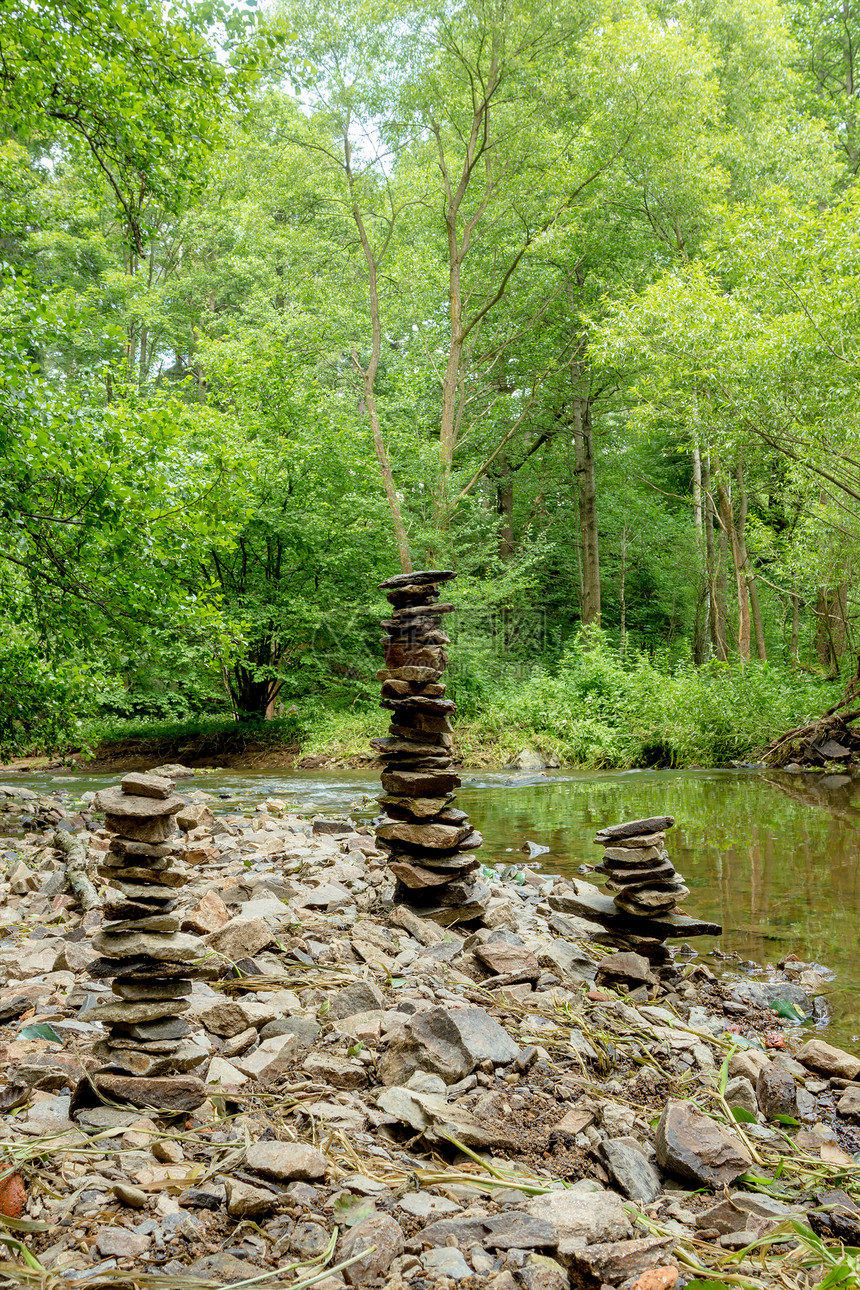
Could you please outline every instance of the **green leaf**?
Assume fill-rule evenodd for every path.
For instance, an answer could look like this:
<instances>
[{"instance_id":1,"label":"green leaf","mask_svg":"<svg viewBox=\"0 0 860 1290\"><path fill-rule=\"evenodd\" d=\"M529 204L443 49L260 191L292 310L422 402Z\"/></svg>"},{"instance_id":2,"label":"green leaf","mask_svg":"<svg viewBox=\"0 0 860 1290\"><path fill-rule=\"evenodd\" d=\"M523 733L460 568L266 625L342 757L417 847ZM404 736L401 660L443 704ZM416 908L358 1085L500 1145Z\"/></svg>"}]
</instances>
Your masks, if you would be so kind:
<instances>
[{"instance_id":1,"label":"green leaf","mask_svg":"<svg viewBox=\"0 0 860 1290\"><path fill-rule=\"evenodd\" d=\"M796 1006L786 1000L777 999L772 1002L770 1006L772 1011L782 1018L797 1021L804 1021L804 1014L800 1012Z\"/></svg>"},{"instance_id":2,"label":"green leaf","mask_svg":"<svg viewBox=\"0 0 860 1290\"><path fill-rule=\"evenodd\" d=\"M757 1123L757 1119L755 1115L745 1108L738 1106L734 1106L730 1108L735 1121L739 1123Z\"/></svg>"},{"instance_id":3,"label":"green leaf","mask_svg":"<svg viewBox=\"0 0 860 1290\"><path fill-rule=\"evenodd\" d=\"M351 1227L372 1216L376 1211L374 1203L370 1197L343 1195L334 1202L333 1211L336 1222L341 1226Z\"/></svg>"},{"instance_id":4,"label":"green leaf","mask_svg":"<svg viewBox=\"0 0 860 1290\"><path fill-rule=\"evenodd\" d=\"M19 1038L31 1040L34 1039L41 1039L62 1045L64 1041L49 1023L36 1023L23 1027L19 1034Z\"/></svg>"},{"instance_id":5,"label":"green leaf","mask_svg":"<svg viewBox=\"0 0 860 1290\"><path fill-rule=\"evenodd\" d=\"M769 1117L775 1122L790 1127L799 1127L800 1123L798 1120L790 1116L783 1114L779 1114Z\"/></svg>"}]
</instances>

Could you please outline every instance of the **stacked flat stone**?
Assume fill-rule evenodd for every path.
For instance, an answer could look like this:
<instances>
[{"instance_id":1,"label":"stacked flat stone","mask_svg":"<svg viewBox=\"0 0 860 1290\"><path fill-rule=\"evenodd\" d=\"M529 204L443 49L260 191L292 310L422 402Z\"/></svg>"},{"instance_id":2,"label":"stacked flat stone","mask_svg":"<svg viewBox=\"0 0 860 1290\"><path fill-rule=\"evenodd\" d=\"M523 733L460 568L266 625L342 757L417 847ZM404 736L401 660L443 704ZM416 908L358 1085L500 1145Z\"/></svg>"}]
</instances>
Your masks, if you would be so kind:
<instances>
[{"instance_id":1,"label":"stacked flat stone","mask_svg":"<svg viewBox=\"0 0 860 1290\"><path fill-rule=\"evenodd\" d=\"M389 866L397 881L394 900L443 925L476 919L484 913L489 895L488 887L473 876L479 865L474 853L483 840L464 812L453 806L454 791L460 784L452 759L454 701L444 698L446 686L439 681L448 661L446 647L451 641L441 628L442 617L455 609L453 604L439 603L439 586L457 576L451 570L396 575L380 585L393 607L390 618L384 620L385 668L376 674L382 685L382 707L392 712L388 737L370 741L385 765L382 774L383 795L379 800L386 817L376 830L377 844L389 854Z\"/></svg>"},{"instance_id":2,"label":"stacked flat stone","mask_svg":"<svg viewBox=\"0 0 860 1290\"><path fill-rule=\"evenodd\" d=\"M93 936L93 947L101 956L89 969L94 978L112 978L113 1001L97 1006L86 1019L104 1023L109 1035L95 1047L96 1054L106 1060L106 1069L139 1078L140 1094L145 1094L152 1077L171 1076L194 1068L206 1060L207 1051L186 1041L192 1030L181 1015L187 1011L194 973L193 963L208 952L200 938L179 932L180 920L173 911L180 890L188 877L174 862L183 848L173 819L185 802L173 793L173 781L156 775L132 773L124 777L120 787L99 791L94 800L94 808L105 812L107 829L114 835L97 871L99 879L108 886L104 894L105 925ZM122 1080L123 1093L133 1101L135 1079Z\"/></svg>"},{"instance_id":3,"label":"stacked flat stone","mask_svg":"<svg viewBox=\"0 0 860 1290\"><path fill-rule=\"evenodd\" d=\"M691 894L672 864L665 846L665 831L675 825L674 817L664 816L632 821L608 827L598 833L593 841L604 847L603 864L597 868L609 876L605 888L613 895L616 906L626 914L643 917L665 915L677 911L677 906Z\"/></svg>"}]
</instances>

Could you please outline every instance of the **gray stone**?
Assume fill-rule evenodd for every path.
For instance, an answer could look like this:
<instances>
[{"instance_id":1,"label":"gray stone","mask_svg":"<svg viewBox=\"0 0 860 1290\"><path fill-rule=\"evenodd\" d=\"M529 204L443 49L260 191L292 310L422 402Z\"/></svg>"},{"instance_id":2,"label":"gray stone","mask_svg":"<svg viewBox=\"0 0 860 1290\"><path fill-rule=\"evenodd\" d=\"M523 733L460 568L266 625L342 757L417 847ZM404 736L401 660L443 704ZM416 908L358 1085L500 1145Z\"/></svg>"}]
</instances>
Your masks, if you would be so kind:
<instances>
[{"instance_id":1,"label":"gray stone","mask_svg":"<svg viewBox=\"0 0 860 1290\"><path fill-rule=\"evenodd\" d=\"M763 1007L770 1007L777 1001L789 1002L805 1016L812 1015L812 1001L807 993L799 986L790 982L774 982L743 981L731 983L732 993L742 1000Z\"/></svg>"},{"instance_id":2,"label":"gray stone","mask_svg":"<svg viewBox=\"0 0 860 1290\"><path fill-rule=\"evenodd\" d=\"M267 1269L257 1264L237 1257L223 1250L197 1259L185 1270L189 1276L198 1278L205 1281L215 1281L221 1284L231 1284L248 1280L262 1275Z\"/></svg>"},{"instance_id":3,"label":"gray stone","mask_svg":"<svg viewBox=\"0 0 860 1290\"><path fill-rule=\"evenodd\" d=\"M152 1021L167 1017L175 1017L188 1010L189 1004L187 999L140 1001L116 1000L88 1009L87 1020L91 1022L99 1022L106 1025L136 1023Z\"/></svg>"},{"instance_id":4,"label":"gray stone","mask_svg":"<svg viewBox=\"0 0 860 1290\"><path fill-rule=\"evenodd\" d=\"M328 1162L323 1154L311 1146L291 1142L271 1141L251 1144L246 1153L246 1164L249 1169L280 1181L302 1180L311 1181L324 1178Z\"/></svg>"},{"instance_id":5,"label":"gray stone","mask_svg":"<svg viewBox=\"0 0 860 1290\"><path fill-rule=\"evenodd\" d=\"M504 1214L484 1220L487 1232L482 1244L487 1248L493 1250L524 1249L555 1249L559 1242L559 1232L555 1225L550 1221L519 1210L510 1210Z\"/></svg>"},{"instance_id":6,"label":"gray stone","mask_svg":"<svg viewBox=\"0 0 860 1290\"><path fill-rule=\"evenodd\" d=\"M758 1105L754 1086L746 1076L740 1075L727 1081L725 1093L725 1099L729 1107L739 1107L753 1114L758 1113Z\"/></svg>"},{"instance_id":7,"label":"gray stone","mask_svg":"<svg viewBox=\"0 0 860 1290\"><path fill-rule=\"evenodd\" d=\"M632 1231L631 1223L619 1194L601 1189L580 1192L575 1187L531 1198L526 1207L528 1213L554 1226L566 1248L580 1248L593 1243L620 1240L628 1237Z\"/></svg>"},{"instance_id":8,"label":"gray stone","mask_svg":"<svg viewBox=\"0 0 860 1290\"><path fill-rule=\"evenodd\" d=\"M629 1199L642 1204L648 1204L654 1201L661 1192L662 1188L658 1172L639 1150L621 1141L609 1139L602 1144L603 1157L610 1173L621 1190Z\"/></svg>"},{"instance_id":9,"label":"gray stone","mask_svg":"<svg viewBox=\"0 0 860 1290\"><path fill-rule=\"evenodd\" d=\"M569 1290L570 1282L567 1272L562 1268L556 1260L539 1254L531 1254L519 1274L519 1278L526 1290Z\"/></svg>"},{"instance_id":10,"label":"gray stone","mask_svg":"<svg viewBox=\"0 0 860 1290\"><path fill-rule=\"evenodd\" d=\"M658 1163L662 1169L684 1180L715 1187L730 1183L737 1177L748 1170L752 1162L747 1150L736 1136L689 1103L673 1099L668 1102L661 1116L655 1135L655 1145Z\"/></svg>"},{"instance_id":11,"label":"gray stone","mask_svg":"<svg viewBox=\"0 0 860 1290\"><path fill-rule=\"evenodd\" d=\"M596 979L598 985L607 984L614 986L622 983L634 987L653 984L654 980L649 961L642 956L632 952L616 952L601 959L598 965Z\"/></svg>"},{"instance_id":12,"label":"gray stone","mask_svg":"<svg viewBox=\"0 0 860 1290\"><path fill-rule=\"evenodd\" d=\"M404 1084L417 1069L439 1074L449 1085L467 1077L482 1061L490 1061L495 1065L507 1064L516 1058L520 1049L502 1027L481 1008L448 1009L437 1007L415 1014L392 1041L379 1066L380 1079L387 1085Z\"/></svg>"},{"instance_id":13,"label":"gray stone","mask_svg":"<svg viewBox=\"0 0 860 1290\"><path fill-rule=\"evenodd\" d=\"M456 1281L463 1280L472 1276L472 1269L458 1249L450 1247L439 1247L428 1251L419 1258L424 1270L437 1276L446 1277Z\"/></svg>"},{"instance_id":14,"label":"gray stone","mask_svg":"<svg viewBox=\"0 0 860 1290\"><path fill-rule=\"evenodd\" d=\"M354 1016L360 1013L385 1008L386 1006L384 995L376 985L369 981L359 981L340 990L331 996L330 1019L339 1020Z\"/></svg>"},{"instance_id":15,"label":"gray stone","mask_svg":"<svg viewBox=\"0 0 860 1290\"><path fill-rule=\"evenodd\" d=\"M296 1016L270 1021L259 1030L259 1039L264 1040L283 1034L294 1034L302 1046L311 1046L321 1033L321 1026L311 1017Z\"/></svg>"},{"instance_id":16,"label":"gray stone","mask_svg":"<svg viewBox=\"0 0 860 1290\"><path fill-rule=\"evenodd\" d=\"M759 1218L772 1219L778 1222L788 1218L802 1219L804 1211L800 1205L792 1206L762 1194L734 1192L714 1206L696 1215L696 1227L703 1229L714 1230L722 1235L732 1232L745 1231L751 1224L750 1220Z\"/></svg>"}]
</instances>

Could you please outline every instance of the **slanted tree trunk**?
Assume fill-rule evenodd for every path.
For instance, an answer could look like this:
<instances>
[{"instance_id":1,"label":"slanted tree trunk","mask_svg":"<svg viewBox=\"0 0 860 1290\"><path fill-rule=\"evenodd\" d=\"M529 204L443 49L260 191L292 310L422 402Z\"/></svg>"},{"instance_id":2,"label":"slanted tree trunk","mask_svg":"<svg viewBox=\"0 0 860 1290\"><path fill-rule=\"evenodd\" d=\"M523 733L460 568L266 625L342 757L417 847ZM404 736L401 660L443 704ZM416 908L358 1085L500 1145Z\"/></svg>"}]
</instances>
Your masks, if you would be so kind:
<instances>
[{"instance_id":1,"label":"slanted tree trunk","mask_svg":"<svg viewBox=\"0 0 860 1290\"><path fill-rule=\"evenodd\" d=\"M711 649L718 660L727 661L728 656L726 623L727 619L726 602L726 543L724 531L719 527L717 514L711 489L711 475L710 460L706 457L702 464L702 481L704 500L704 531L705 555L709 610L708 614Z\"/></svg>"},{"instance_id":2,"label":"slanted tree trunk","mask_svg":"<svg viewBox=\"0 0 860 1290\"><path fill-rule=\"evenodd\" d=\"M791 638L790 645L790 654L792 659L795 664L799 662L799 621L800 597L796 592L791 595L792 609Z\"/></svg>"},{"instance_id":3,"label":"slanted tree trunk","mask_svg":"<svg viewBox=\"0 0 860 1290\"><path fill-rule=\"evenodd\" d=\"M601 624L601 590L596 495L596 483L592 418L590 401L574 388L572 412L582 561L582 585L581 618L583 625Z\"/></svg>"}]
</instances>

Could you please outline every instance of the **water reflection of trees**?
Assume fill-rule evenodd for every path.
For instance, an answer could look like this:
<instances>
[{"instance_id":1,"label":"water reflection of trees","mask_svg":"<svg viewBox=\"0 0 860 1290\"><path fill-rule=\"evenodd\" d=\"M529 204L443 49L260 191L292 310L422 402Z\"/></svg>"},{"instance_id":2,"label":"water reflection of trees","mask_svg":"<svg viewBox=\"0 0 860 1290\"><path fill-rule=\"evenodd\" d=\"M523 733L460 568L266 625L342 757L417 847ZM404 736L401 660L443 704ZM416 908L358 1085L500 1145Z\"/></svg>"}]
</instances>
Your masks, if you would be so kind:
<instances>
[{"instance_id":1,"label":"water reflection of trees","mask_svg":"<svg viewBox=\"0 0 860 1290\"><path fill-rule=\"evenodd\" d=\"M540 859L544 870L575 875L581 863L596 863L600 856L592 841L595 831L608 823L653 814L674 814L678 823L667 839L671 857L691 887L690 912L723 924L722 947L754 961L773 963L792 951L832 967L837 973L834 1009L841 1014L843 1038L860 1029L860 994L839 994L839 989L860 988L860 963L856 961L857 923L860 912L860 779L846 776L692 772L646 772L636 775L598 775L519 788L511 786L460 793L462 802L487 837L486 858L512 860L526 839L550 846L550 854ZM703 938L696 946L705 949L713 943Z\"/></svg>"}]
</instances>

